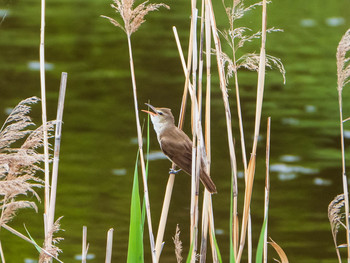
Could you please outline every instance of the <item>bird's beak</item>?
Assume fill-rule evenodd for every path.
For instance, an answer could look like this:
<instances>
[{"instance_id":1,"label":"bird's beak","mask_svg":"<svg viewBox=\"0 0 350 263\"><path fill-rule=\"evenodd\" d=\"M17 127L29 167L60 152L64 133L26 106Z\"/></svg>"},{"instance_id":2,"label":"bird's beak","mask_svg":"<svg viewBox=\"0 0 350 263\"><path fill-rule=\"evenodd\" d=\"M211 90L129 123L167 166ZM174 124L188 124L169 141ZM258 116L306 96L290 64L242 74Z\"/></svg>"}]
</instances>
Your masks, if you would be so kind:
<instances>
[{"instance_id":1,"label":"bird's beak","mask_svg":"<svg viewBox=\"0 0 350 263\"><path fill-rule=\"evenodd\" d=\"M144 104L147 105L150 109L154 111L155 112L153 112L146 110L142 110L142 111L147 113L153 116L159 115L158 114L156 108L151 105L147 103Z\"/></svg>"}]
</instances>

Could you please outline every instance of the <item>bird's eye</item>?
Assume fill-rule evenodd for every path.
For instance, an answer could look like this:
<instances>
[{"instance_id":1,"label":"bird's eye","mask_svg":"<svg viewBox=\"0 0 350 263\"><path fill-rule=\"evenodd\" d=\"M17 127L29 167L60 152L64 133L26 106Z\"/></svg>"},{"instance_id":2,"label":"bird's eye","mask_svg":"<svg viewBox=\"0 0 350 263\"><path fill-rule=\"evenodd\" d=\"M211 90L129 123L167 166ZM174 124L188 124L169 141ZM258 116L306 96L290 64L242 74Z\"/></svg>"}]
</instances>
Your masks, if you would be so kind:
<instances>
[{"instance_id":1,"label":"bird's eye","mask_svg":"<svg viewBox=\"0 0 350 263\"><path fill-rule=\"evenodd\" d=\"M159 116L160 115L162 115L164 114L160 111L158 111Z\"/></svg>"}]
</instances>

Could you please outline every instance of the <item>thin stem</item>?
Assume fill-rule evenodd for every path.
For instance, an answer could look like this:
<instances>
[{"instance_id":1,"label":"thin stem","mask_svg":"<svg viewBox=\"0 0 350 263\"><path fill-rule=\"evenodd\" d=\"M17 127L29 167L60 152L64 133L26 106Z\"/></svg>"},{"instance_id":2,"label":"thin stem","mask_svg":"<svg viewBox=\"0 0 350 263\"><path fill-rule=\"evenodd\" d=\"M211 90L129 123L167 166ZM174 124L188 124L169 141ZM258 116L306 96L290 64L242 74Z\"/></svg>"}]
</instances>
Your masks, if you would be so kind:
<instances>
[{"instance_id":1,"label":"thin stem","mask_svg":"<svg viewBox=\"0 0 350 263\"><path fill-rule=\"evenodd\" d=\"M144 189L144 194L147 218L149 234L150 243L152 259L152 262L156 262L156 253L153 234L151 218L150 204L149 200L148 189L146 174L144 157L142 147L143 144L142 137L141 127L139 119L139 114L137 97L136 82L135 74L134 69L133 59L131 43L130 34L127 34L129 53L130 64L132 84L133 88L134 105L135 111L136 123L138 139L138 143L140 155L141 167L143 181Z\"/></svg>"},{"instance_id":2,"label":"thin stem","mask_svg":"<svg viewBox=\"0 0 350 263\"><path fill-rule=\"evenodd\" d=\"M82 263L86 263L86 258L88 249L87 242L87 227L85 226L83 226L82 239Z\"/></svg>"},{"instance_id":3,"label":"thin stem","mask_svg":"<svg viewBox=\"0 0 350 263\"><path fill-rule=\"evenodd\" d=\"M268 219L269 198L270 192L270 179L269 172L270 152L271 122L271 117L268 117L267 128L266 149L266 173L265 190L265 194L264 213L264 217L266 221L264 233L264 246L263 263L267 263L267 239Z\"/></svg>"},{"instance_id":4,"label":"thin stem","mask_svg":"<svg viewBox=\"0 0 350 263\"><path fill-rule=\"evenodd\" d=\"M236 262L239 263L241 259L242 254L245 243L246 232L249 219L249 214L252 192L254 179L255 169L256 155L258 139L259 135L261 118L263 99L264 88L265 74L265 60L266 56L265 52L266 36L266 0L263 0L262 17L262 27L261 46L259 63L258 82L257 88L256 109L255 121L254 138L252 150L251 159L246 173L247 179L247 184L246 184L243 214L242 224L242 228L240 240L240 244Z\"/></svg>"},{"instance_id":5,"label":"thin stem","mask_svg":"<svg viewBox=\"0 0 350 263\"><path fill-rule=\"evenodd\" d=\"M41 94L42 115L43 135L44 146L45 178L45 214L49 214L49 209L50 187L49 182L50 178L49 173L49 153L48 140L47 123L46 100L45 72L45 51L44 47L45 39L45 0L41 0L41 13L40 44L39 48L40 58L40 72ZM46 223L45 228L45 238L47 237L48 231L48 226Z\"/></svg>"},{"instance_id":6,"label":"thin stem","mask_svg":"<svg viewBox=\"0 0 350 263\"><path fill-rule=\"evenodd\" d=\"M65 95L66 91L67 77L67 73L62 71L58 104L56 120L55 142L54 151L53 164L52 173L51 192L50 201L50 205L48 217L48 226L51 230L54 226L55 207L56 201L57 184L58 178L58 173L59 159L61 140L62 126L63 114ZM52 240L52 236L48 236L49 240L48 243L51 244ZM48 232L53 233L53 230Z\"/></svg>"},{"instance_id":7,"label":"thin stem","mask_svg":"<svg viewBox=\"0 0 350 263\"><path fill-rule=\"evenodd\" d=\"M342 178L344 195L345 205L345 218L347 234L346 236L347 244L347 250L348 254L347 257L347 261L350 262L350 244L349 217L349 203L348 186L348 182L346 172L345 150L344 133L342 106L343 105L342 100L342 93L340 89L338 92L339 111L340 121L341 142L342 162Z\"/></svg>"},{"instance_id":8,"label":"thin stem","mask_svg":"<svg viewBox=\"0 0 350 263\"><path fill-rule=\"evenodd\" d=\"M175 174L170 174L166 188L162 209L160 220L157 233L156 244L156 262L159 262L165 229L169 210L172 193L174 183L175 179ZM178 124L178 129L182 129L184 121L185 111L187 99L188 88L188 84L189 80L187 76L189 76L188 72L190 71L190 67L191 63L190 62L186 68L186 63L183 55L181 46L177 32L176 27L173 27L173 30L177 45L179 51L182 64L186 78L183 94ZM189 46L191 46L192 40L192 35L190 33ZM176 164L172 163L172 169L175 169L175 165ZM189 49L189 54L191 54L191 49ZM192 25L191 30L192 32Z\"/></svg>"}]
</instances>

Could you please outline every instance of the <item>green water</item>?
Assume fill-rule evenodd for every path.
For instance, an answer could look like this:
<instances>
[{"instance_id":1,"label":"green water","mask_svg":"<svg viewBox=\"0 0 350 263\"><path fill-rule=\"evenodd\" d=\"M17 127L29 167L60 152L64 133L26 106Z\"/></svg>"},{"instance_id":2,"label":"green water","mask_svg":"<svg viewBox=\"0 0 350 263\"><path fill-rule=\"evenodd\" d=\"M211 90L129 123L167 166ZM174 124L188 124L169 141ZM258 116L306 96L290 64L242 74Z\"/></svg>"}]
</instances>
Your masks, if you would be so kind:
<instances>
[{"instance_id":1,"label":"green water","mask_svg":"<svg viewBox=\"0 0 350 263\"><path fill-rule=\"evenodd\" d=\"M66 262L79 262L74 258L81 253L81 234L83 225L88 226L89 253L96 257L88 262L104 262L107 229L115 228L113 256L114 262L126 262L130 197L133 171L137 148L134 142L136 134L126 40L122 31L115 28L106 20L98 17L102 14L114 16L108 0L47 1L46 22L46 60L53 67L46 75L49 119L54 119L57 100L60 75L62 71L68 72L68 79L61 150L56 216L63 215L61 236L66 239L60 245L64 253L59 257ZM267 71L262 124L262 139L265 135L267 115L272 117L271 159L271 186L269 234L286 252L291 262L305 263L320 262L336 262L336 257L327 216L327 206L334 196L342 192L341 180L335 54L338 42L349 26L350 9L346 0L330 1L311 0L305 1L274 1L268 8L268 25L284 29L284 33L268 34L267 52L281 58L287 71L287 83L283 86L281 75L275 71ZM176 114L179 110L184 80L171 28L176 25L185 51L189 28L190 6L186 1L167 2L172 9L149 14L145 24L132 37L140 107L150 99L153 105L171 107ZM0 27L0 120L6 119L5 110L27 97L40 94L39 72L28 65L39 60L40 1L1 1L0 12L8 12ZM229 164L224 113L217 77L213 73L212 152L212 175L219 192L213 199L216 226L219 230L217 237L224 261L228 262L229 182ZM180 224L185 252L188 248L189 234L190 178L179 173L175 185L162 256L163 262L175 262L172 240L176 224ZM169 166L168 160L157 160L150 163L149 186L153 225L156 230ZM255 107L256 74L241 70L239 75L248 150L250 149ZM264 140L261 139L258 154L258 164L253 196L252 215L255 245L262 224L264 176ZM1 240L7 262L22 262L26 259L37 259L37 252L28 244L1 229ZM37 214L30 210L21 212L11 225L24 233L23 221L36 241L41 244L43 235L42 210ZM260 27L260 12L254 11L246 16L242 24L255 29ZM228 27L220 0L215 6L219 28ZM235 139L239 141L236 118L234 93L232 86L230 93ZM344 116L350 116L350 92L344 89ZM40 105L33 108L33 121L40 123ZM151 152L160 150L152 130ZM146 262L150 262L147 229L145 233ZM247 45L245 51L259 51L259 42ZM115 169L125 171L126 175L116 175ZM241 194L244 181L239 179ZM236 155L240 156L238 142ZM277 256L271 251L271 258ZM242 170L240 159L238 168Z\"/></svg>"}]
</instances>

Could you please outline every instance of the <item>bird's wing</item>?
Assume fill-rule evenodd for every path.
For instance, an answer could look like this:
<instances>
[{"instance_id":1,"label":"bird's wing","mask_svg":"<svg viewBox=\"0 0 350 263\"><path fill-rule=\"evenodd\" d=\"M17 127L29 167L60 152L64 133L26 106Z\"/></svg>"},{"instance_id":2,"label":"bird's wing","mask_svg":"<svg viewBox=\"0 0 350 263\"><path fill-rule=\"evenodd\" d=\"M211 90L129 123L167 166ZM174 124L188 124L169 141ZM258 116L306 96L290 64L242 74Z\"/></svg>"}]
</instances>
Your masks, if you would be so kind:
<instances>
[{"instance_id":1,"label":"bird's wing","mask_svg":"<svg viewBox=\"0 0 350 263\"><path fill-rule=\"evenodd\" d=\"M185 133L180 130L176 128L177 129L171 129L171 131L167 131L166 136L160 136L160 142L161 148L165 155L172 161L180 168L186 172L186 173L191 174L192 156L192 142Z\"/></svg>"}]
</instances>

